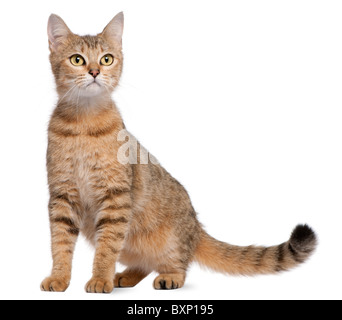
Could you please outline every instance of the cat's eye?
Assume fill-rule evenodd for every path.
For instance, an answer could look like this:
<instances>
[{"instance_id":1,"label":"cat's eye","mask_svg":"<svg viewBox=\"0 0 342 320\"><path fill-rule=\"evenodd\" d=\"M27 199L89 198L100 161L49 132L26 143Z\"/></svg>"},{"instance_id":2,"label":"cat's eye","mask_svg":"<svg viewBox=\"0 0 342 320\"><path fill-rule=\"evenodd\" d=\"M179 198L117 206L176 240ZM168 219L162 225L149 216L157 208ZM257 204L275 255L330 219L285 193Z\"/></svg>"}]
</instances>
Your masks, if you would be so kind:
<instances>
[{"instance_id":1,"label":"cat's eye","mask_svg":"<svg viewBox=\"0 0 342 320\"><path fill-rule=\"evenodd\" d=\"M105 66L109 66L113 64L114 58L112 55L108 54L102 57L100 63L101 61L101 64Z\"/></svg>"},{"instance_id":2,"label":"cat's eye","mask_svg":"<svg viewBox=\"0 0 342 320\"><path fill-rule=\"evenodd\" d=\"M72 65L77 66L81 66L85 64L85 61L83 57L79 55L73 55L70 59L70 63L71 61Z\"/></svg>"}]
</instances>

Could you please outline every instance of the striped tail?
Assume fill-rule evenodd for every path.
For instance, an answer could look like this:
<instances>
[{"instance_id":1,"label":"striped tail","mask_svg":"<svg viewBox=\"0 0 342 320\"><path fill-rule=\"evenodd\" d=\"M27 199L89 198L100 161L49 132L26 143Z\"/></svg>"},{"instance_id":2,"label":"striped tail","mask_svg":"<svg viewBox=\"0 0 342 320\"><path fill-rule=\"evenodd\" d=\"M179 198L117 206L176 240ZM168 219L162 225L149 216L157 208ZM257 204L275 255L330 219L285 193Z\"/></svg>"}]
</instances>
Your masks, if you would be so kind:
<instances>
[{"instance_id":1,"label":"striped tail","mask_svg":"<svg viewBox=\"0 0 342 320\"><path fill-rule=\"evenodd\" d=\"M247 275L272 274L288 270L306 261L313 253L317 245L317 237L311 228L306 225L298 225L293 232L289 241L277 246L269 247L258 247L254 246L242 247L230 245L219 241L211 237L203 230L201 240L195 254L195 259L199 264L218 272L236 275Z\"/></svg>"}]
</instances>

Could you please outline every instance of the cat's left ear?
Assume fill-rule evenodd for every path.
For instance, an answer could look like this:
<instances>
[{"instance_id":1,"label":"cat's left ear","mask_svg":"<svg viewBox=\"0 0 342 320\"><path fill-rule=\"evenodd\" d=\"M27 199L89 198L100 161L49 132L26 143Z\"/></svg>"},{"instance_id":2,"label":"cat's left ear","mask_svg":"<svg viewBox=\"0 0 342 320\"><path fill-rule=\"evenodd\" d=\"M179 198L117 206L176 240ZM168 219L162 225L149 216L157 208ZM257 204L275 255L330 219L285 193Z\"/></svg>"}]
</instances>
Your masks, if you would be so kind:
<instances>
[{"instance_id":1,"label":"cat's left ear","mask_svg":"<svg viewBox=\"0 0 342 320\"><path fill-rule=\"evenodd\" d=\"M57 50L59 45L63 43L67 37L71 35L72 33L64 21L57 15L53 14L49 17L48 26L48 30L49 46L51 51L55 51Z\"/></svg>"},{"instance_id":2,"label":"cat's left ear","mask_svg":"<svg viewBox=\"0 0 342 320\"><path fill-rule=\"evenodd\" d=\"M124 16L123 12L121 12L115 16L107 26L106 26L101 34L103 36L108 40L113 42L121 47L122 47L122 40L124 25Z\"/></svg>"}]
</instances>

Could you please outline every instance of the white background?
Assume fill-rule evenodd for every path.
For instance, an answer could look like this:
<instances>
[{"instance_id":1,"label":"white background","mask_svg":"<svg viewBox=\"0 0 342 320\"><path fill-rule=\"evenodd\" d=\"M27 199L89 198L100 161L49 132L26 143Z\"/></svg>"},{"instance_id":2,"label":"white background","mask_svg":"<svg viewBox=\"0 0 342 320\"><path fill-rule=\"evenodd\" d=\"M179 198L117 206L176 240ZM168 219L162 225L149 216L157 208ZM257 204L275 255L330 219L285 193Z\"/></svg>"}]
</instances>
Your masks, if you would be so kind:
<instances>
[{"instance_id":1,"label":"white background","mask_svg":"<svg viewBox=\"0 0 342 320\"><path fill-rule=\"evenodd\" d=\"M0 299L294 299L341 299L342 177L342 18L342 1L289 0L283 1L156 1L104 1L18 1L1 1L0 48L0 137L1 141L0 176L1 217L0 226ZM51 269L50 242L47 207L48 199L45 162L47 124L56 101L53 77L49 66L46 27L49 14L54 13L61 15L73 32L81 34L97 34L121 10L125 11L126 21L124 40L125 65L121 85L114 95L128 128L188 190L201 220L210 234L221 240L240 245L272 245L286 241L296 223L308 223L317 231L320 241L319 249L310 261L296 270L276 276L266 276L251 278L220 275L192 266L184 289L168 292L152 290L153 274L134 289L117 289L109 296L85 294L83 287L91 276L93 250L80 238L74 260L73 278L69 290L63 294L39 292L40 283Z\"/></svg>"}]
</instances>

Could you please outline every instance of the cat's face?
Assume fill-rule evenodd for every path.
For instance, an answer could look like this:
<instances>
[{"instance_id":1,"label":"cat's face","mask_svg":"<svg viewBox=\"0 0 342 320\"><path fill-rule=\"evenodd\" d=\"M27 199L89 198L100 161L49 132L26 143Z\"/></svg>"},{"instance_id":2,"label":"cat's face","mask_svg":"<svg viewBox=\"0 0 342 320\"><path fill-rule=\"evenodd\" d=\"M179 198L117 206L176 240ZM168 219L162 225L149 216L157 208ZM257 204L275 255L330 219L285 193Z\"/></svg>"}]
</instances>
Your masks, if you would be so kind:
<instances>
[{"instance_id":1,"label":"cat's face","mask_svg":"<svg viewBox=\"0 0 342 320\"><path fill-rule=\"evenodd\" d=\"M50 59L57 86L57 90L60 100L71 102L77 104L83 99L99 98L110 94L118 84L122 70L123 57L121 47L121 43L123 27L123 14L120 13L109 23L102 33L96 36L79 36L72 33L61 18L55 15L50 16L48 27L49 43L51 53Z\"/></svg>"}]
</instances>

